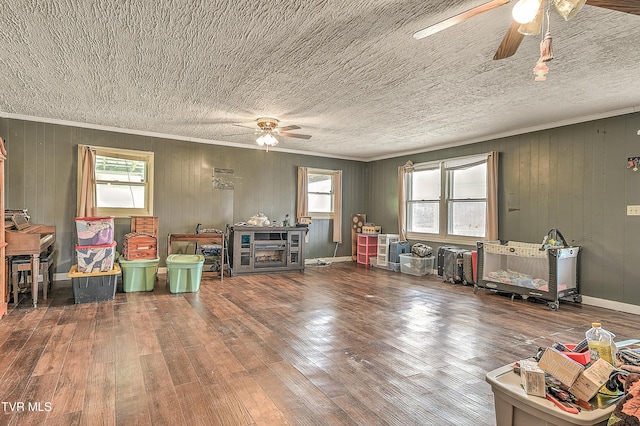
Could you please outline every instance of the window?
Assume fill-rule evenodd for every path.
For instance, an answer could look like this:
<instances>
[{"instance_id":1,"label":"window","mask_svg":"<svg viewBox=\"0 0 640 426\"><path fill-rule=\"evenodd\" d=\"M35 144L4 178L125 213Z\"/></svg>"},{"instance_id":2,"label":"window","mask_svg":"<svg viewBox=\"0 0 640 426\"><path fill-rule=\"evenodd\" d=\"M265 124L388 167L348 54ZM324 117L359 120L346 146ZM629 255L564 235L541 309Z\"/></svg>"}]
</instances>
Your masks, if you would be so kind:
<instances>
[{"instance_id":1,"label":"window","mask_svg":"<svg viewBox=\"0 0 640 426\"><path fill-rule=\"evenodd\" d=\"M484 238L486 233L487 197L487 155L459 158L429 163L417 164L407 173L405 191L407 235L411 238L438 241L456 241L462 243L473 243L479 238Z\"/></svg>"},{"instance_id":2,"label":"window","mask_svg":"<svg viewBox=\"0 0 640 426\"><path fill-rule=\"evenodd\" d=\"M297 218L310 216L317 219L332 219L333 227L333 242L339 243L342 242L342 170L329 170L313 169L301 166L297 170L298 179L297 186Z\"/></svg>"},{"instance_id":3,"label":"window","mask_svg":"<svg viewBox=\"0 0 640 426\"><path fill-rule=\"evenodd\" d=\"M95 155L95 195L96 215L103 216L112 215L118 217L125 217L135 215L153 215L153 167L154 153L148 152L99 147L94 147ZM81 150L84 146L80 145L78 158L82 158ZM81 161L79 161L79 170L82 166Z\"/></svg>"},{"instance_id":4,"label":"window","mask_svg":"<svg viewBox=\"0 0 640 426\"><path fill-rule=\"evenodd\" d=\"M308 188L307 192L308 202L308 211L310 216L317 218L333 218L335 202L334 179L334 171L312 169L308 169Z\"/></svg>"}]
</instances>

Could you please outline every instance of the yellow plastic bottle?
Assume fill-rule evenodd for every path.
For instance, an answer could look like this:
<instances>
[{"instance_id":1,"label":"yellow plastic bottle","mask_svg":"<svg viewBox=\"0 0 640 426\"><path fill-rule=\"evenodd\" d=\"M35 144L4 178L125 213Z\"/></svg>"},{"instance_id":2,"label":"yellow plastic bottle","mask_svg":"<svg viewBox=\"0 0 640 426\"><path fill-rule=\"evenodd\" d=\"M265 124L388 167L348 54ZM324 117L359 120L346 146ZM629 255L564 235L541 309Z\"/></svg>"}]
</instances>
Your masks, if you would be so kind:
<instances>
[{"instance_id":1,"label":"yellow plastic bottle","mask_svg":"<svg viewBox=\"0 0 640 426\"><path fill-rule=\"evenodd\" d=\"M614 366L615 354L617 350L613 340L615 336L614 334L602 328L600 323L596 323L594 322L591 329L586 332L586 336L592 360L598 360L600 357Z\"/></svg>"}]
</instances>

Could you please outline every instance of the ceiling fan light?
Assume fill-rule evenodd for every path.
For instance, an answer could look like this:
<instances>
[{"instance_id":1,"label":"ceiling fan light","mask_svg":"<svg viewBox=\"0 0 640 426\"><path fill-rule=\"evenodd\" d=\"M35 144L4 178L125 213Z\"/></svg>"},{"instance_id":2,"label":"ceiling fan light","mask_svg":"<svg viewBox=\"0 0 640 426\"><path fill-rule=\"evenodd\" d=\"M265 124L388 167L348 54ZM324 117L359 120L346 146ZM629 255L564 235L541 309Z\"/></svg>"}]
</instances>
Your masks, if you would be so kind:
<instances>
[{"instance_id":1,"label":"ceiling fan light","mask_svg":"<svg viewBox=\"0 0 640 426\"><path fill-rule=\"evenodd\" d=\"M530 23L521 24L518 29L518 33L525 35L536 35L540 33L542 28L544 12L544 8L542 2L541 2L537 12L534 19Z\"/></svg>"},{"instance_id":2,"label":"ceiling fan light","mask_svg":"<svg viewBox=\"0 0 640 426\"><path fill-rule=\"evenodd\" d=\"M535 19L541 4L541 0L519 0L514 6L512 10L512 15L514 20L521 24L531 23Z\"/></svg>"},{"instance_id":3,"label":"ceiling fan light","mask_svg":"<svg viewBox=\"0 0 640 426\"><path fill-rule=\"evenodd\" d=\"M278 140L272 135L267 133L257 138L256 141L260 146L265 146L265 144L268 148L270 146L274 146L278 144Z\"/></svg>"},{"instance_id":4,"label":"ceiling fan light","mask_svg":"<svg viewBox=\"0 0 640 426\"><path fill-rule=\"evenodd\" d=\"M567 21L580 11L586 2L586 0L554 0L554 5L558 13Z\"/></svg>"}]
</instances>

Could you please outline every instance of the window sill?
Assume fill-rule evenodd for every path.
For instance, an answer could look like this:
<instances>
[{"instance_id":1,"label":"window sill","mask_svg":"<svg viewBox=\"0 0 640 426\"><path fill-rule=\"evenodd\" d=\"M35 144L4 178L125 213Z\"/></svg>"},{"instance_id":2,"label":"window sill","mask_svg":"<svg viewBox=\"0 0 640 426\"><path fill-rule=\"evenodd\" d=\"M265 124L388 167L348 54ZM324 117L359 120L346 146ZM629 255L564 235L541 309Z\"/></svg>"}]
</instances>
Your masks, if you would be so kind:
<instances>
[{"instance_id":1,"label":"window sill","mask_svg":"<svg viewBox=\"0 0 640 426\"><path fill-rule=\"evenodd\" d=\"M455 244L471 246L476 247L478 241L485 241L485 237L473 237L453 236L449 236L443 237L439 235L431 234L417 233L407 232L407 239L412 240L423 242L431 242L438 243Z\"/></svg>"},{"instance_id":2,"label":"window sill","mask_svg":"<svg viewBox=\"0 0 640 426\"><path fill-rule=\"evenodd\" d=\"M333 214L316 214L310 213L309 215L312 219L313 220L321 220L323 219L328 220L333 219Z\"/></svg>"}]
</instances>

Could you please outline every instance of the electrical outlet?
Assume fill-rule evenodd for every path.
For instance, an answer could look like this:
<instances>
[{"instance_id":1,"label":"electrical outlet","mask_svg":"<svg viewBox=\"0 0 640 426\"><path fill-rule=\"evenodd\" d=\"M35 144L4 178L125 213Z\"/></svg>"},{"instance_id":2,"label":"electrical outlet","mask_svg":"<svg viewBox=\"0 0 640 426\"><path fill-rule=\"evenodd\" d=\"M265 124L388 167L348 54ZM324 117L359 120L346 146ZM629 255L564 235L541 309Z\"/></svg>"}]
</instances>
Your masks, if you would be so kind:
<instances>
[{"instance_id":1,"label":"electrical outlet","mask_svg":"<svg viewBox=\"0 0 640 426\"><path fill-rule=\"evenodd\" d=\"M627 215L630 216L640 216L640 205L628 205L627 208Z\"/></svg>"}]
</instances>

